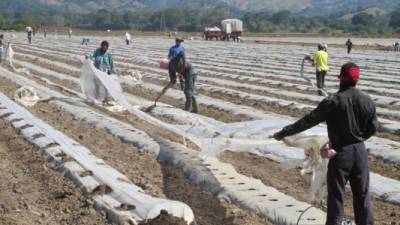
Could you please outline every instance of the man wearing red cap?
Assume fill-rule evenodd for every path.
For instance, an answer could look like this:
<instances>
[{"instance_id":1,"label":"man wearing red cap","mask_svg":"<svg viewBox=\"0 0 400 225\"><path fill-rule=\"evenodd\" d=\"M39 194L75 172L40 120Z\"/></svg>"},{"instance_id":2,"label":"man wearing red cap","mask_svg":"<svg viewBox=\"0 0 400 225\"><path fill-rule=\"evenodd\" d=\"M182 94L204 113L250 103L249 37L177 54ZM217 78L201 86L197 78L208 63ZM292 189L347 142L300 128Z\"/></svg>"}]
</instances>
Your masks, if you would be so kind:
<instances>
[{"instance_id":1,"label":"man wearing red cap","mask_svg":"<svg viewBox=\"0 0 400 225\"><path fill-rule=\"evenodd\" d=\"M368 154L364 144L364 141L371 137L377 130L379 126L376 114L376 109L374 104L370 97L355 87L360 78L360 69L355 63L348 63L342 66L340 76L340 88L338 92L326 98L310 113L293 124L286 127L273 135L275 139L280 140L288 136L294 135L317 125L322 122L326 122L328 131L329 143L323 146L321 150L322 156L330 159L328 167L327 182L328 190L328 204L326 225L341 225L343 220L344 214L343 204L345 200L345 193L346 183L349 181L353 193L355 221L357 225L372 225L374 224L369 192L369 179Z\"/></svg>"}]
</instances>

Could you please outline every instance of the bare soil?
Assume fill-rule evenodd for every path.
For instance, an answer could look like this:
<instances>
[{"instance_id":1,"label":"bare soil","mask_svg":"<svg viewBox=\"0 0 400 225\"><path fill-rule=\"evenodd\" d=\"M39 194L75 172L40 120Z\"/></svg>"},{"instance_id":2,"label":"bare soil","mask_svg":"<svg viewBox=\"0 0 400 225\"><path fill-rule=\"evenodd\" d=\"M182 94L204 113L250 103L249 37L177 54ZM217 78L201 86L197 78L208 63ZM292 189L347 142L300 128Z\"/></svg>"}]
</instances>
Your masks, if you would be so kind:
<instances>
[{"instance_id":1,"label":"bare soil","mask_svg":"<svg viewBox=\"0 0 400 225\"><path fill-rule=\"evenodd\" d=\"M188 181L182 171L175 167L167 164L158 162L155 156L145 153L140 152L132 146L122 143L119 139L112 136L105 130L92 127L57 108L57 107L47 103L39 103L34 107L29 109L33 114L42 119L51 125L90 149L94 155L103 159L106 163L115 168L124 174L136 184L144 188L146 192L153 195L186 202L195 212L196 220L199 225L219 225L223 224L232 225L252 224L257 225L271 225L266 220L258 216L252 212L245 211L223 201L211 193ZM0 90L11 97L17 86L5 78L0 78ZM150 225L156 224L171 225L180 225L179 219L168 217L160 217L153 221L148 221ZM158 133L168 136L175 137L168 132L144 123L143 121L136 121L147 127L151 134ZM132 116L128 116L132 120Z\"/></svg>"},{"instance_id":2,"label":"bare soil","mask_svg":"<svg viewBox=\"0 0 400 225\"><path fill-rule=\"evenodd\" d=\"M238 172L244 175L258 179L259 179L265 184L274 187L280 191L301 201L308 202L316 206L320 206L319 202L310 202L307 195L309 191L309 177L302 177L298 169L290 170L283 173L279 168L277 162L249 153L240 153L226 152L219 157L223 161L232 164ZM400 206L387 203L373 198L373 206L375 219L375 223L381 225L391 225L396 224L400 219ZM345 208L348 216L352 219L353 218L352 211L352 197L349 191Z\"/></svg>"},{"instance_id":3,"label":"bare soil","mask_svg":"<svg viewBox=\"0 0 400 225\"><path fill-rule=\"evenodd\" d=\"M2 120L0 120L0 178L3 182L0 182L0 224L5 225L74 225L78 224L97 225L105 225L109 223L99 214L94 209L92 205L70 181L65 179L62 175L53 170L48 162L41 157L37 149L35 149L13 130L11 126Z\"/></svg>"}]
</instances>

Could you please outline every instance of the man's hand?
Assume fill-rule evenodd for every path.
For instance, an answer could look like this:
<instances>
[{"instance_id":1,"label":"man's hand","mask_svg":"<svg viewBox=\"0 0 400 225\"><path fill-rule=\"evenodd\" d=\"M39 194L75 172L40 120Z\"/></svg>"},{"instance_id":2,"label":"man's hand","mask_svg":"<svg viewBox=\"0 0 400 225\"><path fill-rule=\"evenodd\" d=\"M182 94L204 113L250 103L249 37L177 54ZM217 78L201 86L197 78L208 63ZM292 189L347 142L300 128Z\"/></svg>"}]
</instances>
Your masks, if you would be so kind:
<instances>
[{"instance_id":1,"label":"man's hand","mask_svg":"<svg viewBox=\"0 0 400 225\"><path fill-rule=\"evenodd\" d=\"M280 136L280 132L275 132L277 133L274 133L272 137L278 141L282 140L284 138L281 134Z\"/></svg>"},{"instance_id":2,"label":"man's hand","mask_svg":"<svg viewBox=\"0 0 400 225\"><path fill-rule=\"evenodd\" d=\"M326 159L330 159L337 155L337 152L333 149L331 148L330 143L327 143L321 147L320 152L321 157Z\"/></svg>"}]
</instances>

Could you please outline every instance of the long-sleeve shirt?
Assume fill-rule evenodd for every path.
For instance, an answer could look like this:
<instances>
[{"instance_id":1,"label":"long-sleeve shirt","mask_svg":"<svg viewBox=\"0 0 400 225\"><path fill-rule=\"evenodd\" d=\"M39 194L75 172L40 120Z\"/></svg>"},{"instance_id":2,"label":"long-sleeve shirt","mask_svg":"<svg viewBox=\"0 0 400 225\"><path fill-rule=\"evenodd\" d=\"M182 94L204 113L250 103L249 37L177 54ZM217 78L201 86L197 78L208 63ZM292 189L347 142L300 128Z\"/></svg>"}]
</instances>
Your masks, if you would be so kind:
<instances>
[{"instance_id":1,"label":"long-sleeve shirt","mask_svg":"<svg viewBox=\"0 0 400 225\"><path fill-rule=\"evenodd\" d=\"M341 87L339 91L335 94L326 98L319 104L317 108L307 115L293 124L284 128L279 132L279 136L282 137L290 136L301 132L310 128L322 122L327 122L328 134L331 144L334 149L339 149L344 146L361 142L366 140L376 133L379 127L379 123L376 114L376 108L374 103L369 96L360 91L354 87L348 86L350 87Z\"/></svg>"},{"instance_id":2,"label":"long-sleeve shirt","mask_svg":"<svg viewBox=\"0 0 400 225\"><path fill-rule=\"evenodd\" d=\"M169 69L172 72L170 73L175 73L177 70L178 64L182 59L183 63L186 63L186 56L184 47L183 47L180 45L175 45L170 48L168 56L169 60L170 60Z\"/></svg>"},{"instance_id":3,"label":"long-sleeve shirt","mask_svg":"<svg viewBox=\"0 0 400 225\"><path fill-rule=\"evenodd\" d=\"M94 59L94 64L96 68L104 72L109 73L113 73L115 72L115 68L112 54L108 51L104 52L99 48L95 50L91 56L90 56L93 61Z\"/></svg>"},{"instance_id":4,"label":"long-sleeve shirt","mask_svg":"<svg viewBox=\"0 0 400 225\"><path fill-rule=\"evenodd\" d=\"M169 50L168 58L172 61L173 60L181 53L183 53L184 55L185 50L183 46L179 45L176 45L172 46Z\"/></svg>"}]
</instances>

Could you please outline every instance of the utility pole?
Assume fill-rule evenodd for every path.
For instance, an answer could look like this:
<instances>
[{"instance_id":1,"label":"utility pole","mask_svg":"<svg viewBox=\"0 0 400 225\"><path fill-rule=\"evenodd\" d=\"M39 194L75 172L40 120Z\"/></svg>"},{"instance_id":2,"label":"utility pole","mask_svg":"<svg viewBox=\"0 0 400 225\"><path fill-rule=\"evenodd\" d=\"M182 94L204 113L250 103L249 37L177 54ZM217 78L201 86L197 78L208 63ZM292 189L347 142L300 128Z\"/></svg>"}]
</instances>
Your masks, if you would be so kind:
<instances>
[{"instance_id":1,"label":"utility pole","mask_svg":"<svg viewBox=\"0 0 400 225\"><path fill-rule=\"evenodd\" d=\"M166 25L165 20L165 9L162 9L161 13L160 24L160 32L164 32L165 30Z\"/></svg>"}]
</instances>

